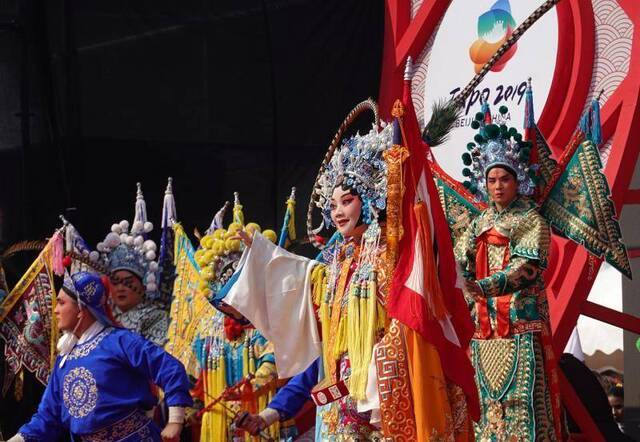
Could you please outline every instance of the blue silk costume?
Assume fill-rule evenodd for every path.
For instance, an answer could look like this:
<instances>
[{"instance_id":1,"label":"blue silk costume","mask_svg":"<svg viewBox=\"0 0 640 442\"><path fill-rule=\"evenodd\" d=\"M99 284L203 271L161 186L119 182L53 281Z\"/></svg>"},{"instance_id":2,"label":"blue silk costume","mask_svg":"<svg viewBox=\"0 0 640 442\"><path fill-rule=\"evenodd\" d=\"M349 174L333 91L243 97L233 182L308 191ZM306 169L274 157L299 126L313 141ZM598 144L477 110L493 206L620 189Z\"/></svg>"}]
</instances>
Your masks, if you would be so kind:
<instances>
[{"instance_id":1,"label":"blue silk costume","mask_svg":"<svg viewBox=\"0 0 640 442\"><path fill-rule=\"evenodd\" d=\"M71 351L62 367L58 356L37 412L29 423L22 426L19 432L26 441L55 440L69 431L82 441L161 441L160 431L143 412L157 403L150 389L150 383L154 383L163 389L167 406L192 406L192 400L189 393L189 382L183 367L178 361L159 347L136 334L124 329L107 327L87 342L78 345Z\"/></svg>"},{"instance_id":2,"label":"blue silk costume","mask_svg":"<svg viewBox=\"0 0 640 442\"><path fill-rule=\"evenodd\" d=\"M306 402L311 399L311 391L318 382L320 358L313 363L303 372L295 376L284 386L278 391L267 407L277 410L282 420L285 419L293 418L302 408Z\"/></svg>"}]
</instances>

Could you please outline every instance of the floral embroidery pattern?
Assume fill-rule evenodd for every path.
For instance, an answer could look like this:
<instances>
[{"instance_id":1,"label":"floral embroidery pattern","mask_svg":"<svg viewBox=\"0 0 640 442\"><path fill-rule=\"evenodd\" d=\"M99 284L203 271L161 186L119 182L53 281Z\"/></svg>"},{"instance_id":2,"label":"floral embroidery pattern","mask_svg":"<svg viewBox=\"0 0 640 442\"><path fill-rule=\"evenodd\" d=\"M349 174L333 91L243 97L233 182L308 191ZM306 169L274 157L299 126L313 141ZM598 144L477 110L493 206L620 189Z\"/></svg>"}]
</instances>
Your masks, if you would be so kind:
<instances>
[{"instance_id":1,"label":"floral embroidery pattern","mask_svg":"<svg viewBox=\"0 0 640 442\"><path fill-rule=\"evenodd\" d=\"M68 372L64 377L63 386L63 401L70 415L76 418L81 418L86 416L95 409L98 397L98 393L95 379L90 371L84 367L77 367Z\"/></svg>"}]
</instances>

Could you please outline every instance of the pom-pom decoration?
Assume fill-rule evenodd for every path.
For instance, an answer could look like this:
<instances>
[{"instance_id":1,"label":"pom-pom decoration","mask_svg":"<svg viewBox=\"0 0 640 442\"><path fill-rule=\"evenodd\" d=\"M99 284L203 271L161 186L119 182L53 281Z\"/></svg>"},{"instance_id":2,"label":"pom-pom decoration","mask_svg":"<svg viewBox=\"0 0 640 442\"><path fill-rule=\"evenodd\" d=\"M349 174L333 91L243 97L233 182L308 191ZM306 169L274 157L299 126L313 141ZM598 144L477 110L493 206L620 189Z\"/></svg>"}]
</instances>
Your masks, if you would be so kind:
<instances>
[{"instance_id":1,"label":"pom-pom decoration","mask_svg":"<svg viewBox=\"0 0 640 442\"><path fill-rule=\"evenodd\" d=\"M492 124L490 119L484 117L490 112L487 103L482 103L482 111L475 114L471 124L472 128L478 130L474 137L474 143L467 143L467 151L462 156L462 160L465 167L462 171L463 176L470 178L462 184L470 191L475 194L481 199L488 200L489 196L487 191L484 177L487 170L496 165L503 165L513 170L517 177L518 185L518 193L522 195L532 195L535 190L535 182L539 178L535 174L531 176L529 163L531 155L531 142L523 140L523 136L513 127L509 128L504 124ZM499 109L500 114L506 115L509 109L502 105Z\"/></svg>"},{"instance_id":2,"label":"pom-pom decoration","mask_svg":"<svg viewBox=\"0 0 640 442\"><path fill-rule=\"evenodd\" d=\"M494 124L490 124L486 126L485 127L484 131L487 138L492 139L496 138L500 135L500 131L498 126Z\"/></svg>"},{"instance_id":3,"label":"pom-pom decoration","mask_svg":"<svg viewBox=\"0 0 640 442\"><path fill-rule=\"evenodd\" d=\"M276 243L277 239L277 236L275 231L271 230L266 230L262 233L264 237L273 243Z\"/></svg>"}]
</instances>

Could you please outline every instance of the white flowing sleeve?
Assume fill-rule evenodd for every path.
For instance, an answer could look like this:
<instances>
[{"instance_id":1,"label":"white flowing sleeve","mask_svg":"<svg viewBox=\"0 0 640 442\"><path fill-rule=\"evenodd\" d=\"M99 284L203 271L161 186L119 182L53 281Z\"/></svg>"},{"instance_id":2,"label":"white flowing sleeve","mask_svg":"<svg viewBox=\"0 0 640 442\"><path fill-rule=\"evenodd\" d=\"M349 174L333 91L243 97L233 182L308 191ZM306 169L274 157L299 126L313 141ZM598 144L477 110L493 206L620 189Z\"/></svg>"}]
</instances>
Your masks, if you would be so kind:
<instances>
[{"instance_id":1,"label":"white flowing sleeve","mask_svg":"<svg viewBox=\"0 0 640 442\"><path fill-rule=\"evenodd\" d=\"M224 299L225 303L233 307L249 320L273 345L277 370L279 378L289 378L306 370L321 354L321 342L312 302L311 287L311 271L318 262L293 254L273 244L257 232L250 248L246 249L239 263L237 279Z\"/></svg>"}]
</instances>

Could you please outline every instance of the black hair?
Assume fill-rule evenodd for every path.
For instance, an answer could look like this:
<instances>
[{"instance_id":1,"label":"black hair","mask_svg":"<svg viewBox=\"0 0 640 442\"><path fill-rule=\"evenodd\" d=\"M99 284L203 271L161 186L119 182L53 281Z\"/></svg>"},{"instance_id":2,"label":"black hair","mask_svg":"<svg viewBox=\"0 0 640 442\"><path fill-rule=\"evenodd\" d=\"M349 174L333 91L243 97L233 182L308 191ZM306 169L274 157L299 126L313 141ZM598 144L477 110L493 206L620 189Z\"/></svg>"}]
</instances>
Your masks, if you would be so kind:
<instances>
[{"instance_id":1,"label":"black hair","mask_svg":"<svg viewBox=\"0 0 640 442\"><path fill-rule=\"evenodd\" d=\"M618 385L614 385L609 389L608 394L610 396L622 398L624 398L624 389L622 386Z\"/></svg>"},{"instance_id":2,"label":"black hair","mask_svg":"<svg viewBox=\"0 0 640 442\"><path fill-rule=\"evenodd\" d=\"M62 291L75 301L77 302L77 297L76 293L72 292L71 290L66 287L62 286Z\"/></svg>"},{"instance_id":3,"label":"black hair","mask_svg":"<svg viewBox=\"0 0 640 442\"><path fill-rule=\"evenodd\" d=\"M348 191L350 195L357 196L360 200L364 208L364 202L361 197L357 190L351 185L347 184L343 176L339 177L334 189L340 187L344 191ZM378 210L377 214L378 216L378 222L381 223L386 220L386 210ZM361 211L357 226L359 226L365 223L364 218L364 211L362 208Z\"/></svg>"},{"instance_id":4,"label":"black hair","mask_svg":"<svg viewBox=\"0 0 640 442\"><path fill-rule=\"evenodd\" d=\"M495 168L499 168L504 170L513 176L513 177L516 182L518 181L516 172L514 170L507 166L502 164L497 164L488 168L485 173L485 178L488 177L489 172Z\"/></svg>"}]
</instances>

